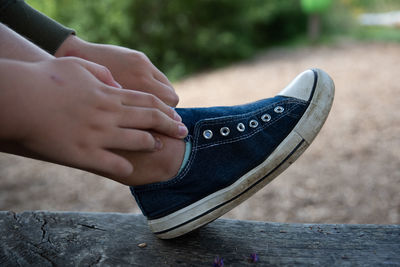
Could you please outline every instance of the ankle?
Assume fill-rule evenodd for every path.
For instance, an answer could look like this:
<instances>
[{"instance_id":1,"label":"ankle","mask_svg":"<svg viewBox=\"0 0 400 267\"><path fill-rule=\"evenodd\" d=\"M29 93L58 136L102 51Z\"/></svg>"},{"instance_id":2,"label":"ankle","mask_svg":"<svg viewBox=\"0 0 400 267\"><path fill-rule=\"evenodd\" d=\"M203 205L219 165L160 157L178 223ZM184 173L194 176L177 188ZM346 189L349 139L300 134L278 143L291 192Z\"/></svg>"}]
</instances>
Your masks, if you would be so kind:
<instances>
[{"instance_id":1,"label":"ankle","mask_svg":"<svg viewBox=\"0 0 400 267\"><path fill-rule=\"evenodd\" d=\"M134 167L134 171L129 177L125 177L122 181L118 181L128 185L134 186L166 181L177 175L184 159L185 149L185 142L182 140L155 134L153 135L159 138L163 144L163 146L161 150L154 152L132 152L124 151L119 153L131 162Z\"/></svg>"},{"instance_id":2,"label":"ankle","mask_svg":"<svg viewBox=\"0 0 400 267\"><path fill-rule=\"evenodd\" d=\"M185 142L182 140L166 137L160 137L163 144L163 148L159 151L153 153L154 159L153 165L155 169L150 168L146 171L146 175L148 178L147 183L156 182L160 182L169 180L177 175L181 167L182 163L184 159L185 149Z\"/></svg>"}]
</instances>

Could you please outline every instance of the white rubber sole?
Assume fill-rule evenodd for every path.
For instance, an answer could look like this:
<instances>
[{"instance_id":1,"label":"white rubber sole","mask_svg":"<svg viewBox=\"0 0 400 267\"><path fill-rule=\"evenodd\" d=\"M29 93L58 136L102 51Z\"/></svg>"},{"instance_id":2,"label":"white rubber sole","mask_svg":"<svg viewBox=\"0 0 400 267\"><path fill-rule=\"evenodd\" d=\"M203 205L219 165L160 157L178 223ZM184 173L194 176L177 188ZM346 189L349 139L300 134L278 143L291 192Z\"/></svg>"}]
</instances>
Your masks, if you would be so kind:
<instances>
[{"instance_id":1,"label":"white rubber sole","mask_svg":"<svg viewBox=\"0 0 400 267\"><path fill-rule=\"evenodd\" d=\"M317 78L310 105L292 131L264 162L244 175L233 184L206 197L184 208L164 217L148 221L151 231L158 237L162 239L170 239L180 236L198 228L216 219L240 204L258 191L270 182L292 164L305 150L309 146L320 130L326 120L332 104L334 96L334 85L332 80L323 70L316 69Z\"/></svg>"}]
</instances>

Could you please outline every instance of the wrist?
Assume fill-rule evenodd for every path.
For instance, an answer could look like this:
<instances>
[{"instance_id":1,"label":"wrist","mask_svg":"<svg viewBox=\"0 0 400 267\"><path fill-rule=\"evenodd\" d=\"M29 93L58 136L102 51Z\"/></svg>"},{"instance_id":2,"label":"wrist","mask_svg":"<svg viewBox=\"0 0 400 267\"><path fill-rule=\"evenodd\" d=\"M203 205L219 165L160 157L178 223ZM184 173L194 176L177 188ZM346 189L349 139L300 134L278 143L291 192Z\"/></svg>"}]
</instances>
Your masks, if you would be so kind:
<instances>
[{"instance_id":1,"label":"wrist","mask_svg":"<svg viewBox=\"0 0 400 267\"><path fill-rule=\"evenodd\" d=\"M70 56L79 57L85 59L84 52L89 43L83 40L76 36L71 34L61 45L57 50L55 54L53 55L56 57L65 57Z\"/></svg>"}]
</instances>

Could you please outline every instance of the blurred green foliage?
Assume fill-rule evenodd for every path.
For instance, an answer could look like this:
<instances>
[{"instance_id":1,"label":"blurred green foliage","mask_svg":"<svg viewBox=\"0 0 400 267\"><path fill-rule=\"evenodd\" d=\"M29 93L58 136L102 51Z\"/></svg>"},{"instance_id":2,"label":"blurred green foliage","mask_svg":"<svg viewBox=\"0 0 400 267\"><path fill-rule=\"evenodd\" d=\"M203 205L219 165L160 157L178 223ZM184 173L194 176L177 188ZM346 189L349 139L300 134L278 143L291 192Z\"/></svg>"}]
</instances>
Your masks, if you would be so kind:
<instances>
[{"instance_id":1,"label":"blurred green foliage","mask_svg":"<svg viewBox=\"0 0 400 267\"><path fill-rule=\"evenodd\" d=\"M371 40L375 41L396 42L400 42L400 30L397 28L385 27L373 26L369 26L367 27L362 27L355 31L353 35L357 38L361 40L371 41Z\"/></svg>"},{"instance_id":2,"label":"blurred green foliage","mask_svg":"<svg viewBox=\"0 0 400 267\"><path fill-rule=\"evenodd\" d=\"M303 11L309 14L313 14L318 13L320 14L325 12L328 10L332 3L332 0L301 0L301 6Z\"/></svg>"},{"instance_id":3,"label":"blurred green foliage","mask_svg":"<svg viewBox=\"0 0 400 267\"><path fill-rule=\"evenodd\" d=\"M386 12L400 9L400 1L398 0L340 0L339 2L343 5L350 9L356 14L372 12Z\"/></svg>"},{"instance_id":4,"label":"blurred green foliage","mask_svg":"<svg viewBox=\"0 0 400 267\"><path fill-rule=\"evenodd\" d=\"M359 23L358 18L361 14L368 13L375 13L395 11L400 11L400 0L338 0L333 2L333 4L329 12L323 18L325 31L331 40L337 36L344 37L342 36L368 41L389 41L400 42L400 33L399 28L378 26L361 26Z\"/></svg>"},{"instance_id":5,"label":"blurred green foliage","mask_svg":"<svg viewBox=\"0 0 400 267\"><path fill-rule=\"evenodd\" d=\"M299 0L200 0L196 1L178 0L134 0L130 1L120 0L103 0L99 1L91 0L82 1L76 0L26 0L30 5L63 24L76 30L78 35L83 39L94 42L117 44L139 50L145 53L153 62L158 67L172 79L176 79L199 70L222 66L234 61L249 57L259 50L282 41L286 41L304 33L306 29L306 16L301 12Z\"/></svg>"},{"instance_id":6,"label":"blurred green foliage","mask_svg":"<svg viewBox=\"0 0 400 267\"><path fill-rule=\"evenodd\" d=\"M32 6L65 25L74 29L81 38L93 42L121 45L144 52L172 81L197 71L218 67L249 57L271 45L284 44L303 44L308 42L306 38L307 16L301 11L300 0L191 0L84 0L25 0ZM322 43L333 38L329 36L344 35L364 39L400 40L395 29L387 29L359 27L356 19L361 13L372 12L382 12L400 9L400 0L334 0L329 10L322 15Z\"/></svg>"}]
</instances>

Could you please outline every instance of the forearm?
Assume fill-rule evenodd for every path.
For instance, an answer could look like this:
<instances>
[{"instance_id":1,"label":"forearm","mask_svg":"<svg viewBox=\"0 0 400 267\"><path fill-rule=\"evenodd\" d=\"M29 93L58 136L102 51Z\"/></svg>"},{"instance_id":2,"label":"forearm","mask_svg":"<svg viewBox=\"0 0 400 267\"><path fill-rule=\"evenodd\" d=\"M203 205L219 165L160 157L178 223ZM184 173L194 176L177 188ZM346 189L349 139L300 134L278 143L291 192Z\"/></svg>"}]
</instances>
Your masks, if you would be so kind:
<instances>
[{"instance_id":1,"label":"forearm","mask_svg":"<svg viewBox=\"0 0 400 267\"><path fill-rule=\"evenodd\" d=\"M54 54L59 47L69 35L74 34L73 30L65 27L57 22L48 17L36 10L32 8L22 0L0 0L0 22L6 25L19 34L25 37L52 55Z\"/></svg>"},{"instance_id":2,"label":"forearm","mask_svg":"<svg viewBox=\"0 0 400 267\"><path fill-rule=\"evenodd\" d=\"M10 59L33 62L53 58L53 56L48 53L29 41L4 25L0 23L0 40L1 38L0 47L0 58L6 59Z\"/></svg>"}]
</instances>

